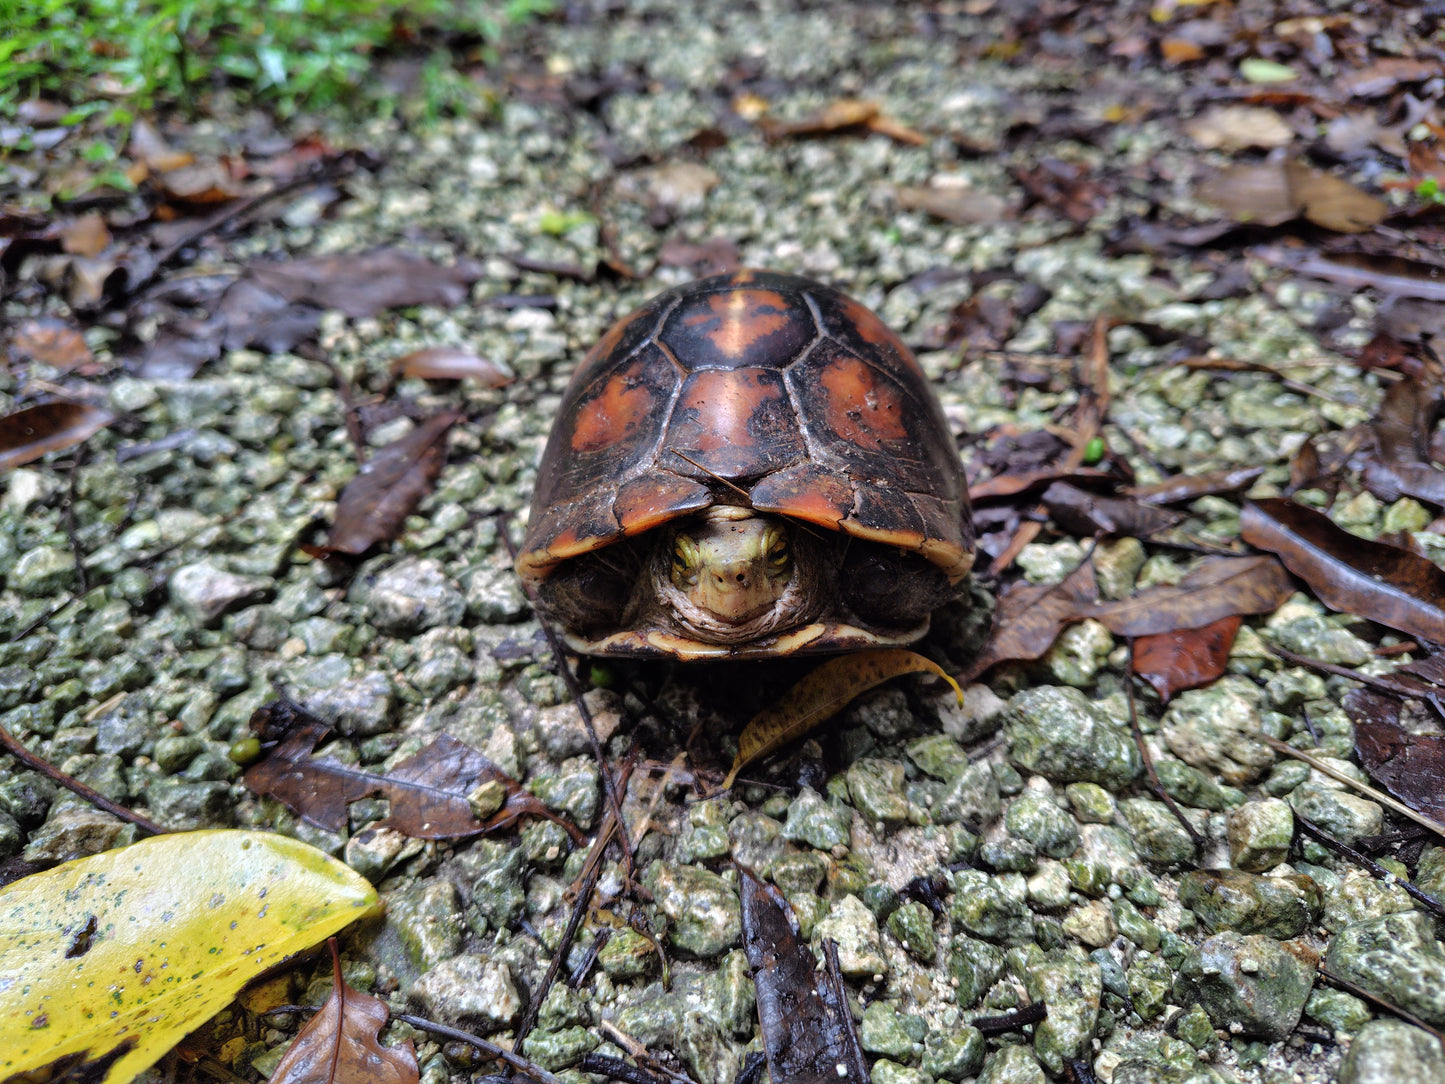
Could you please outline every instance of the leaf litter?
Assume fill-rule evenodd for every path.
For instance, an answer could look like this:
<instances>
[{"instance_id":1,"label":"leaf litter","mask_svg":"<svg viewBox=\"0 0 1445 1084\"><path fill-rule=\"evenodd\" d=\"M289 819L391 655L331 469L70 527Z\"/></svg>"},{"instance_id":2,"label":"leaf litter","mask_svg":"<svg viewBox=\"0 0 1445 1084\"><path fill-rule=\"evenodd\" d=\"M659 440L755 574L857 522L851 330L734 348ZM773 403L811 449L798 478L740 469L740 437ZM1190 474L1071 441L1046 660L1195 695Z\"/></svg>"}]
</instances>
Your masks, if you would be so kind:
<instances>
[{"instance_id":1,"label":"leaf litter","mask_svg":"<svg viewBox=\"0 0 1445 1084\"><path fill-rule=\"evenodd\" d=\"M577 844L586 839L570 820L551 811L482 754L444 733L381 775L363 771L330 757L313 755L315 748L332 727L289 700L279 700L260 707L251 721L253 730L275 742L265 759L250 767L244 775L245 785L255 793L274 798L310 824L335 833L346 827L349 804L378 795L390 801L390 813L374 827L389 828L418 839L451 839L505 830L524 816L539 817L562 826Z\"/></svg>"}]
</instances>

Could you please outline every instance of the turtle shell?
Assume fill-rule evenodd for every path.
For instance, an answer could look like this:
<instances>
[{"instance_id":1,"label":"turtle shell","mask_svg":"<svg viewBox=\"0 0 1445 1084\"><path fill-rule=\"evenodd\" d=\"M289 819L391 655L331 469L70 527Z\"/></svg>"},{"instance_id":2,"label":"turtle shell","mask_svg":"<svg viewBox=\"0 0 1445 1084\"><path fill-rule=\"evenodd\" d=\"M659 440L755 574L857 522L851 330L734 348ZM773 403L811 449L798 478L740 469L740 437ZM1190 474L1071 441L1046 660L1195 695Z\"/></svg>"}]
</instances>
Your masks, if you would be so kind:
<instances>
[{"instance_id":1,"label":"turtle shell","mask_svg":"<svg viewBox=\"0 0 1445 1084\"><path fill-rule=\"evenodd\" d=\"M936 396L911 352L870 310L835 289L795 276L744 269L666 291L616 323L584 358L565 392L539 468L527 535L516 567L523 579L538 585L562 563L719 503L738 504L922 555L956 584L974 560L972 529L960 461ZM781 654L796 649L779 643L721 650L725 656ZM680 653L663 647L626 653ZM823 650L862 645L817 644Z\"/></svg>"}]
</instances>

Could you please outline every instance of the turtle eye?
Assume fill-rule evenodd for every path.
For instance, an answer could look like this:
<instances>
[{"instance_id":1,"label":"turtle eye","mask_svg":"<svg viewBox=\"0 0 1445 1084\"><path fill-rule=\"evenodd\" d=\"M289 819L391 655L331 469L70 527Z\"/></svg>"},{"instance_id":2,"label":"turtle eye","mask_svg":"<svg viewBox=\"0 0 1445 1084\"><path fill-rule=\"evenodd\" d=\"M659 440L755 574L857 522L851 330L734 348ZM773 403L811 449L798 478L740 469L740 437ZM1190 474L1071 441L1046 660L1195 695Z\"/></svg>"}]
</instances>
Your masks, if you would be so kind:
<instances>
[{"instance_id":1,"label":"turtle eye","mask_svg":"<svg viewBox=\"0 0 1445 1084\"><path fill-rule=\"evenodd\" d=\"M782 572L788 568L791 558L787 535L779 528L769 528L764 537L769 568L774 572Z\"/></svg>"},{"instance_id":2,"label":"turtle eye","mask_svg":"<svg viewBox=\"0 0 1445 1084\"><path fill-rule=\"evenodd\" d=\"M695 541L689 535L679 534L675 540L670 574L673 584L680 587L690 585L696 582L698 569L699 551Z\"/></svg>"}]
</instances>

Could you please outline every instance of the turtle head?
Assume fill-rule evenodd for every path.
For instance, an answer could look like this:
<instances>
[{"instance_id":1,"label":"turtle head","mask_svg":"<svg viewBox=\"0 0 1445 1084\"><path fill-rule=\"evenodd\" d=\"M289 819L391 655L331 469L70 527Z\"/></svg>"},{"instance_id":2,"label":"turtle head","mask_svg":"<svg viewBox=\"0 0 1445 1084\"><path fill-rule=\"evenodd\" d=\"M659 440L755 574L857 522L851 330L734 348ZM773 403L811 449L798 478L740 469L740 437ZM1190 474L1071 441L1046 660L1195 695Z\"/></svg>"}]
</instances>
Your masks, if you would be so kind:
<instances>
[{"instance_id":1,"label":"turtle head","mask_svg":"<svg viewBox=\"0 0 1445 1084\"><path fill-rule=\"evenodd\" d=\"M789 525L783 520L734 506L716 506L674 533L667 579L686 608L702 612L724 626L742 626L771 611L778 603L795 577Z\"/></svg>"}]
</instances>

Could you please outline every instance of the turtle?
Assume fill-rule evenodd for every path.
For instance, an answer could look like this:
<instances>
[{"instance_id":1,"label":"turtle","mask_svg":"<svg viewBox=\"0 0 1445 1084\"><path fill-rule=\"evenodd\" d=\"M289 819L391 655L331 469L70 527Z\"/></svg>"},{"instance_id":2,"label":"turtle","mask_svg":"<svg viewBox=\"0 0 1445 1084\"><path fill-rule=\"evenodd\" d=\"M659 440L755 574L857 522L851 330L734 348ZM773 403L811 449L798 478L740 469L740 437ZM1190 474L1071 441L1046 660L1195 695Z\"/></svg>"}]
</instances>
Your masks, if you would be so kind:
<instances>
[{"instance_id":1,"label":"turtle","mask_svg":"<svg viewBox=\"0 0 1445 1084\"><path fill-rule=\"evenodd\" d=\"M562 398L539 466L526 536L516 562L517 572L572 650L585 654L705 660L745 659L837 652L912 643L927 633L932 612L955 597L973 562L974 534L960 460L939 401L915 357L873 312L838 290L796 275L745 269L670 288L617 322L583 358Z\"/></svg>"}]
</instances>

